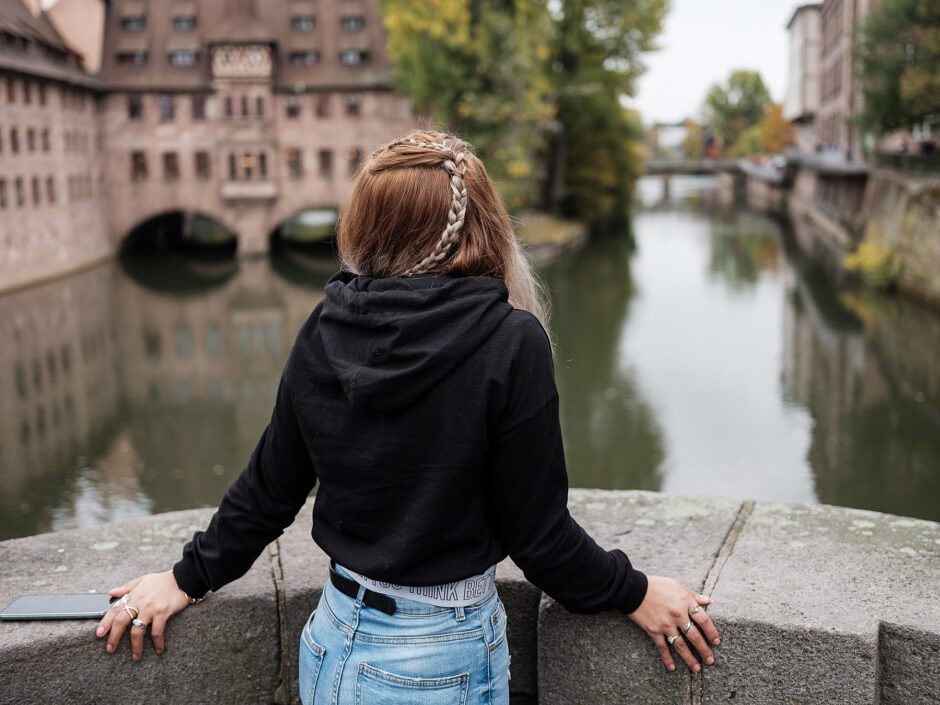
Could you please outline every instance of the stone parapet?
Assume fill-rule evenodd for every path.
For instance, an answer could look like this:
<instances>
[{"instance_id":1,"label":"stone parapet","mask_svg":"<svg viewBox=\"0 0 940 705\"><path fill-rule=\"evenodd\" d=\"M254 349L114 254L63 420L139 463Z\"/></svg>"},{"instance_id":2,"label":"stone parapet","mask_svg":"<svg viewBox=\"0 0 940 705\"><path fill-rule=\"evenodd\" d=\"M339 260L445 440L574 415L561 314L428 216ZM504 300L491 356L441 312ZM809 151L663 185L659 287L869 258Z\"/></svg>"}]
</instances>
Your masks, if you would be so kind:
<instances>
[{"instance_id":1,"label":"stone parapet","mask_svg":"<svg viewBox=\"0 0 940 705\"><path fill-rule=\"evenodd\" d=\"M940 703L940 610L936 608L940 576L940 524L850 509L637 492L572 490L569 505L572 513L602 545L627 551L635 565L649 573L670 575L713 597L710 613L723 635L714 666L695 676L682 667L667 673L649 639L623 614L572 615L532 586L508 559L499 566L497 583L509 616L509 641L513 659L512 691L517 699L545 703L784 703ZM107 655L91 621L0 622L0 703L92 702L297 703L297 652L300 630L316 603L328 573L328 559L310 540L311 506L309 502L293 525L258 560L245 577L170 620L166 653L157 657L146 639L143 661L133 663L126 638L115 655ZM213 510L189 510L118 524L0 542L0 605L28 593L102 591L148 571L169 568L192 533L207 524Z\"/></svg>"}]
</instances>

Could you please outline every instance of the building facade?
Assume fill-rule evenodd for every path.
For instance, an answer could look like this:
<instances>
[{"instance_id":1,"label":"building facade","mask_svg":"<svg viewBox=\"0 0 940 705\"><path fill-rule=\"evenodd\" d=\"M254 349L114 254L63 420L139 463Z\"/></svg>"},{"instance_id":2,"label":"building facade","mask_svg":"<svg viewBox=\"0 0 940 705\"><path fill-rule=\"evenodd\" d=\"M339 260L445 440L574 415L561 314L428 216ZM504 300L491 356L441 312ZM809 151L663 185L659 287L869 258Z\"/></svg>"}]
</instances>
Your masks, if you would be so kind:
<instances>
[{"instance_id":1,"label":"building facade","mask_svg":"<svg viewBox=\"0 0 940 705\"><path fill-rule=\"evenodd\" d=\"M130 232L154 217L177 212L214 220L236 236L240 254L265 253L272 233L297 214L313 209L336 211L361 161L375 146L417 126L409 101L392 91L392 67L386 52L378 0L119 0L104 4L101 56L86 48L94 32L68 31L82 2L97 12L101 0L68 0L53 19L18 0L0 0L0 19L16 13L17 21L0 24L0 132L5 140L0 153L0 185L6 183L0 230L0 290L83 266L115 252ZM89 74L62 35L81 45L86 65L101 64L98 75ZM47 119L37 109L40 84L57 99L46 103ZM19 26L32 27L28 41L35 51L22 52ZM32 101L16 100L28 84ZM13 129L18 151L6 146ZM56 51L66 58L49 59Z\"/></svg>"},{"instance_id":2,"label":"building facade","mask_svg":"<svg viewBox=\"0 0 940 705\"><path fill-rule=\"evenodd\" d=\"M34 15L18 0L0 1L0 205L0 290L16 287L108 256L112 250L107 216L102 135L97 111L103 97L100 81L84 72L77 54L70 49L43 14Z\"/></svg>"},{"instance_id":3,"label":"building facade","mask_svg":"<svg viewBox=\"0 0 940 705\"><path fill-rule=\"evenodd\" d=\"M789 58L788 83L783 106L783 116L796 127L795 135L797 147L803 151L813 151L818 144L815 127L816 114L819 108L820 90L820 52L821 48L820 3L797 6L787 26L789 37Z\"/></svg>"}]
</instances>

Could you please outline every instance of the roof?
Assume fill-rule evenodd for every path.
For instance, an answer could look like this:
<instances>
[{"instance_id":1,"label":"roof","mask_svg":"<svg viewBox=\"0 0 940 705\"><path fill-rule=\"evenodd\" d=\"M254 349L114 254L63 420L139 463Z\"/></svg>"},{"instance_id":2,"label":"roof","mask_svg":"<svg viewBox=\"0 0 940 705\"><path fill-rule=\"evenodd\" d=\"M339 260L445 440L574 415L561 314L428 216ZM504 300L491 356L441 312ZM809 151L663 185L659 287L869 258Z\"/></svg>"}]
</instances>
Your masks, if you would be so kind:
<instances>
[{"instance_id":1,"label":"roof","mask_svg":"<svg viewBox=\"0 0 940 705\"><path fill-rule=\"evenodd\" d=\"M799 14L808 10L821 10L822 4L821 2L819 3L809 3L797 6L795 9L785 27L789 30Z\"/></svg>"},{"instance_id":2,"label":"roof","mask_svg":"<svg viewBox=\"0 0 940 705\"><path fill-rule=\"evenodd\" d=\"M0 68L18 73L85 86L94 89L101 89L101 83L82 69L79 55L70 48L44 13L34 16L20 0L0 0L0 31L27 40L27 49L23 51L0 51ZM52 51L52 54L42 50L42 46ZM57 60L56 55L63 59Z\"/></svg>"}]
</instances>

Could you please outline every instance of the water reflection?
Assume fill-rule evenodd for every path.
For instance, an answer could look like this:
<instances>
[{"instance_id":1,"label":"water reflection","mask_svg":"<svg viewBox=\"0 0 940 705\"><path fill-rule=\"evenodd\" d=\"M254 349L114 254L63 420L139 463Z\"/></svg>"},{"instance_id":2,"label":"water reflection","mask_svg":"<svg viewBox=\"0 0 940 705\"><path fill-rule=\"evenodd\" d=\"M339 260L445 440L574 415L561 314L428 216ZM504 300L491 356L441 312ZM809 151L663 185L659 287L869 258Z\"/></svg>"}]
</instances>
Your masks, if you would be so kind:
<instances>
[{"instance_id":1,"label":"water reflection","mask_svg":"<svg viewBox=\"0 0 940 705\"><path fill-rule=\"evenodd\" d=\"M6 342L0 349L0 369L7 370L0 393L5 418L19 421L0 425L4 493L0 497L0 538L111 521L168 510L214 504L244 464L268 418L280 372L297 330L320 299L327 274L289 280L273 275L268 259L239 262L237 273L220 279L211 272L216 287L195 286L191 271L177 287L178 270L167 269L157 290L144 286L161 275L147 270L167 263L137 264L132 273L113 263L53 283L0 297L0 317Z\"/></svg>"}]
</instances>

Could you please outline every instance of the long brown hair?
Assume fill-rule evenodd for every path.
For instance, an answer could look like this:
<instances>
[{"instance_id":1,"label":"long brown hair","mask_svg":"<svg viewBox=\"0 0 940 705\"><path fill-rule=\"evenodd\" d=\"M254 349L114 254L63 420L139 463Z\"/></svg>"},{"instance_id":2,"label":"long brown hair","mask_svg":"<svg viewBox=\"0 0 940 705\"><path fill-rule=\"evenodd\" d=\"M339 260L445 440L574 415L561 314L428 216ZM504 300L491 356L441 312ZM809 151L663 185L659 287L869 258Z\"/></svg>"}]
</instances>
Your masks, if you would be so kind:
<instances>
[{"instance_id":1,"label":"long brown hair","mask_svg":"<svg viewBox=\"0 0 940 705\"><path fill-rule=\"evenodd\" d=\"M338 218L337 243L344 267L356 273L379 277L401 277L421 271L459 276L490 276L503 280L509 292L509 304L532 313L546 326L547 311L542 292L530 265L515 236L509 216L493 186L482 162L471 152L468 144L452 135L421 129L376 149L358 173Z\"/></svg>"}]
</instances>

